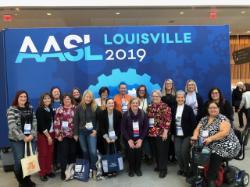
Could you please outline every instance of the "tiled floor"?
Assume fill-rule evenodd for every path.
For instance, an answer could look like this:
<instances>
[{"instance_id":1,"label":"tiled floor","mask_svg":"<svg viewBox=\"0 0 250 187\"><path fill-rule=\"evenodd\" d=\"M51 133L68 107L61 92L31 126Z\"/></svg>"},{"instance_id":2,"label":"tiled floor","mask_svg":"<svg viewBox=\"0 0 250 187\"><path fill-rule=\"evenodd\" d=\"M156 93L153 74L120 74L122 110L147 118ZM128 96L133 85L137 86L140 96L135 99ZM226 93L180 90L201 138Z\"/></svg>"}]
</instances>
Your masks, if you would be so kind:
<instances>
[{"instance_id":1,"label":"tiled floor","mask_svg":"<svg viewBox=\"0 0 250 187\"><path fill-rule=\"evenodd\" d=\"M184 178L176 175L177 169L177 165L170 165L168 170L169 170L167 177L163 179L158 178L158 174L153 171L153 166L148 166L144 164L143 165L142 169L143 173L143 177L138 177L136 176L132 178L127 176L127 172L123 172L116 177L103 180L98 182L94 181L89 181L88 183L84 183L76 180L68 181L70 182L65 182L61 181L59 175L55 179L51 179L46 182L41 182L36 174L32 179L36 182L38 187L83 187L81 186L88 187L135 187L133 186L140 187L180 187L186 187L191 186L186 183ZM0 187L13 187L17 186L17 183L12 172L8 173L3 172L2 168L0 168ZM248 146L246 152L246 158L242 161L238 161L234 160L230 162L230 164L238 167L245 170L250 174L250 146Z\"/></svg>"}]
</instances>

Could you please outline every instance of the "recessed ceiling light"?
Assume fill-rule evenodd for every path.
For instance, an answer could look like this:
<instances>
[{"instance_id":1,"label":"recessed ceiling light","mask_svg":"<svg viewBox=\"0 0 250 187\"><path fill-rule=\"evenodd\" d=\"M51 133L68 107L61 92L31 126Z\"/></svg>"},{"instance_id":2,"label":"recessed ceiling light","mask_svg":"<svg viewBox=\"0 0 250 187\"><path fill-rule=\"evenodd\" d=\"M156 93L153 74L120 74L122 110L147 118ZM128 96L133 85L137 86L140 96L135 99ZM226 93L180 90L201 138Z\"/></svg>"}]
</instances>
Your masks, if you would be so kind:
<instances>
[{"instance_id":1,"label":"recessed ceiling light","mask_svg":"<svg viewBox=\"0 0 250 187\"><path fill-rule=\"evenodd\" d=\"M117 12L114 14L119 15L120 15L120 12Z\"/></svg>"},{"instance_id":2,"label":"recessed ceiling light","mask_svg":"<svg viewBox=\"0 0 250 187\"><path fill-rule=\"evenodd\" d=\"M241 14L245 14L247 12L245 11L241 11Z\"/></svg>"},{"instance_id":3,"label":"recessed ceiling light","mask_svg":"<svg viewBox=\"0 0 250 187\"><path fill-rule=\"evenodd\" d=\"M51 16L53 14L49 12L45 13L49 16Z\"/></svg>"},{"instance_id":4,"label":"recessed ceiling light","mask_svg":"<svg viewBox=\"0 0 250 187\"><path fill-rule=\"evenodd\" d=\"M183 15L185 13L182 11L180 11L180 15Z\"/></svg>"}]
</instances>

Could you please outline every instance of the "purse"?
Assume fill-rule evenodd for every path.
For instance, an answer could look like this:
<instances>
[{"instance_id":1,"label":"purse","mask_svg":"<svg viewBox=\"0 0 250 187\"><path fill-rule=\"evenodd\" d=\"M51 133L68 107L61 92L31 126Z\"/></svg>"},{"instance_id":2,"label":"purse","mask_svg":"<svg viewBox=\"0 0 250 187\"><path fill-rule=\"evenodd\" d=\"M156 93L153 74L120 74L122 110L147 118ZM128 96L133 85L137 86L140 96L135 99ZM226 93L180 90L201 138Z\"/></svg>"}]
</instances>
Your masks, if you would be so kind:
<instances>
[{"instance_id":1,"label":"purse","mask_svg":"<svg viewBox=\"0 0 250 187\"><path fill-rule=\"evenodd\" d=\"M37 154L34 154L32 149L31 142L26 142L28 143L25 143L25 150L24 157L25 158L21 159L21 163L23 174L23 178L27 176L31 175L40 171L40 167L39 165L38 158ZM29 144L30 156L28 156L27 150L27 146L29 145L26 145Z\"/></svg>"}]
</instances>

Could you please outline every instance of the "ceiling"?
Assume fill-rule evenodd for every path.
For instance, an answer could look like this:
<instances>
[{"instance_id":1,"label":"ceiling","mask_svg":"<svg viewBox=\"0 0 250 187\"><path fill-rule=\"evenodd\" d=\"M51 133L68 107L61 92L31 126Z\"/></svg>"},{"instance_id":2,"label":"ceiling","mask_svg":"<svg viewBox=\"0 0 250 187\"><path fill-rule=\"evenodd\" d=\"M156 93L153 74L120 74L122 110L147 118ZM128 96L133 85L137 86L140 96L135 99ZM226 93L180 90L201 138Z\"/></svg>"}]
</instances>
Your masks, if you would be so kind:
<instances>
[{"instance_id":1,"label":"ceiling","mask_svg":"<svg viewBox=\"0 0 250 187\"><path fill-rule=\"evenodd\" d=\"M110 9L106 8L60 8L46 9L32 8L34 9L22 8L0 9L0 15L10 14L13 17L11 22L4 22L2 18L0 20L0 29L6 28L45 27L61 27L84 26L101 26L124 25L223 25L227 24L230 25L231 35L250 35L250 7L220 7L216 8L217 15L217 19L210 19L211 7L171 7L160 7L158 8L114 8Z\"/></svg>"}]
</instances>

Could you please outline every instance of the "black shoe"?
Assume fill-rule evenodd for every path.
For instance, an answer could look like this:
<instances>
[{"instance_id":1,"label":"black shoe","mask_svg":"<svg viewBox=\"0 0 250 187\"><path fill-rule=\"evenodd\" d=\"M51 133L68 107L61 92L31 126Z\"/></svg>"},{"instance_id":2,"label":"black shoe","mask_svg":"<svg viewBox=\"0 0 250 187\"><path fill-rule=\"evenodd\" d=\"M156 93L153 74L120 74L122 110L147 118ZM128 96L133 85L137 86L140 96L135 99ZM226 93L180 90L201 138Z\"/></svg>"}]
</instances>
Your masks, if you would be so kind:
<instances>
[{"instance_id":1,"label":"black shoe","mask_svg":"<svg viewBox=\"0 0 250 187\"><path fill-rule=\"evenodd\" d=\"M61 180L65 180L66 177L64 172L61 172Z\"/></svg>"},{"instance_id":2,"label":"black shoe","mask_svg":"<svg viewBox=\"0 0 250 187\"><path fill-rule=\"evenodd\" d=\"M36 187L36 183L33 182L30 178L30 177L29 175L26 179L27 187Z\"/></svg>"},{"instance_id":3,"label":"black shoe","mask_svg":"<svg viewBox=\"0 0 250 187\"><path fill-rule=\"evenodd\" d=\"M142 176L142 174L141 170L139 170L135 172L138 177Z\"/></svg>"},{"instance_id":4,"label":"black shoe","mask_svg":"<svg viewBox=\"0 0 250 187\"><path fill-rule=\"evenodd\" d=\"M134 172L133 171L129 171L128 174L129 177L134 177Z\"/></svg>"},{"instance_id":5,"label":"black shoe","mask_svg":"<svg viewBox=\"0 0 250 187\"><path fill-rule=\"evenodd\" d=\"M156 172L159 172L160 171L158 167L154 168L155 173Z\"/></svg>"},{"instance_id":6,"label":"black shoe","mask_svg":"<svg viewBox=\"0 0 250 187\"><path fill-rule=\"evenodd\" d=\"M48 180L47 176L40 176L40 180L44 182L47 181L48 181Z\"/></svg>"},{"instance_id":7,"label":"black shoe","mask_svg":"<svg viewBox=\"0 0 250 187\"><path fill-rule=\"evenodd\" d=\"M177 175L183 176L184 175L184 171L182 170L178 170Z\"/></svg>"},{"instance_id":8,"label":"black shoe","mask_svg":"<svg viewBox=\"0 0 250 187\"><path fill-rule=\"evenodd\" d=\"M165 178L167 174L167 171L163 170L164 171L160 171L159 176L159 178Z\"/></svg>"},{"instance_id":9,"label":"black shoe","mask_svg":"<svg viewBox=\"0 0 250 187\"><path fill-rule=\"evenodd\" d=\"M47 177L51 178L55 178L56 174L52 172L48 174L47 173Z\"/></svg>"}]
</instances>

